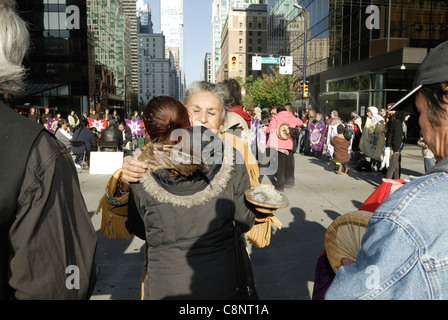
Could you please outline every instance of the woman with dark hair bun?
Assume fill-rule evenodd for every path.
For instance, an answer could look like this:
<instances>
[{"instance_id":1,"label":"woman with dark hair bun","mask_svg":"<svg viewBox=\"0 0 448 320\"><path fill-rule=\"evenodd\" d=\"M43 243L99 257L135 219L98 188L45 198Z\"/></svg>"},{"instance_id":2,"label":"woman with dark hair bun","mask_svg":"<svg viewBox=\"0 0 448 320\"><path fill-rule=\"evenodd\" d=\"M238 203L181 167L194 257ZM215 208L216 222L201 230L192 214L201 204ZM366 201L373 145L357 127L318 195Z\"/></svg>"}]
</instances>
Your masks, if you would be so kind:
<instances>
[{"instance_id":1,"label":"woman with dark hair bun","mask_svg":"<svg viewBox=\"0 0 448 320\"><path fill-rule=\"evenodd\" d=\"M154 141L165 143L169 143L171 134L176 129L185 129L190 127L190 121L188 111L182 103L173 98L165 96L158 96L160 97L155 97L149 101L143 113L144 115L144 122L147 133L152 139Z\"/></svg>"},{"instance_id":2,"label":"woman with dark hair bun","mask_svg":"<svg viewBox=\"0 0 448 320\"><path fill-rule=\"evenodd\" d=\"M243 258L247 264L244 270L237 262L235 235L239 237L252 228L255 220L254 214L245 199L244 191L250 188L250 181L245 165L235 163L234 152L224 152L224 143L212 129L201 126L190 127L190 114L182 103L170 97L156 97L149 102L144 111L145 128L153 142L133 157L146 164L147 169L140 182L131 184L128 201L126 229L131 233L145 241L146 265L142 298L150 300L170 299L217 300L234 300L240 298L238 282L238 275L247 272L254 290L253 277L247 250L242 251ZM103 234L110 235L120 228L109 214L103 215ZM187 161L178 162L175 150L180 146L180 151ZM252 297L258 298L256 291L250 291Z\"/></svg>"}]
</instances>

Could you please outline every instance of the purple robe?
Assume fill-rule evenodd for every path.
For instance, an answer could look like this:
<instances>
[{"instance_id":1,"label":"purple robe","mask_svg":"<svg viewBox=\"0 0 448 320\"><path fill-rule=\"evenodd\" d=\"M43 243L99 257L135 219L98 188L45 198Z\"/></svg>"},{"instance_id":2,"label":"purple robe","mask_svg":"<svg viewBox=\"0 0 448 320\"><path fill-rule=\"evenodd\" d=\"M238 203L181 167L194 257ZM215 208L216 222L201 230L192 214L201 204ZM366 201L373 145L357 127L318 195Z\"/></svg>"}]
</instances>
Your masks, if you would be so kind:
<instances>
[{"instance_id":1,"label":"purple robe","mask_svg":"<svg viewBox=\"0 0 448 320\"><path fill-rule=\"evenodd\" d=\"M320 256L317 263L315 273L315 279L312 300L324 300L325 294L335 278L335 274L330 264L325 250Z\"/></svg>"},{"instance_id":2,"label":"purple robe","mask_svg":"<svg viewBox=\"0 0 448 320\"><path fill-rule=\"evenodd\" d=\"M313 121L312 121L309 126L309 137L311 149L319 152L322 151L324 143L326 130L326 126L325 121L321 120L317 122Z\"/></svg>"}]
</instances>

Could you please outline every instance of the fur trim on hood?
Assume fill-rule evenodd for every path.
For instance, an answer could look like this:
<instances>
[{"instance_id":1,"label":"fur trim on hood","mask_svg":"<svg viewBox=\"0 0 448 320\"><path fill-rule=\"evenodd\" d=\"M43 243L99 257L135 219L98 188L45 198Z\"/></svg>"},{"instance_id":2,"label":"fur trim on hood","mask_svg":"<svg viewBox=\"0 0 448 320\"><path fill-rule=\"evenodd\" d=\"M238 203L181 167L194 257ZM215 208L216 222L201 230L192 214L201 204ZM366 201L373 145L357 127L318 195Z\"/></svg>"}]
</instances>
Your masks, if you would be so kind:
<instances>
[{"instance_id":1,"label":"fur trim on hood","mask_svg":"<svg viewBox=\"0 0 448 320\"><path fill-rule=\"evenodd\" d=\"M186 165L182 165L184 174L180 171L182 175L178 177L170 176L165 170L177 170L177 164L173 164L170 159L174 159L171 154L172 147L158 148L158 152L146 152L147 156L151 156L149 163L152 163L142 178L141 183L147 193L161 203L190 208L190 207L203 204L217 196L222 192L229 182L234 168L234 150L230 143L223 140L222 164ZM141 152L136 151L133 156L142 162ZM196 192L191 188L198 185L206 187ZM170 191L175 188L182 190L182 194L176 194Z\"/></svg>"}]
</instances>

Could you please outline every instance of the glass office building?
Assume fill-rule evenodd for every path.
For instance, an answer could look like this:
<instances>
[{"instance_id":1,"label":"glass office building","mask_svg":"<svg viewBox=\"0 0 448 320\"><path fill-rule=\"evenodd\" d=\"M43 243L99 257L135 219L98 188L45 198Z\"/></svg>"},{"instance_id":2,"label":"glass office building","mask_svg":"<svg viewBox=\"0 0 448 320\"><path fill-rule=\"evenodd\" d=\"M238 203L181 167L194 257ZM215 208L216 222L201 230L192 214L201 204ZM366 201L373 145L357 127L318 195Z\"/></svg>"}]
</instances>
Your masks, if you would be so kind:
<instances>
[{"instance_id":1,"label":"glass office building","mask_svg":"<svg viewBox=\"0 0 448 320\"><path fill-rule=\"evenodd\" d=\"M124 13L121 0L20 0L18 4L18 9L22 17L28 22L32 44L29 54L24 63L29 70L28 85L21 97L16 97L15 104L27 103L56 109L65 117L73 109L79 115L94 108L99 112L106 108L115 108L124 114L125 91L132 91L132 59L130 26ZM109 74L107 83L108 89L104 89L102 74Z\"/></svg>"},{"instance_id":2,"label":"glass office building","mask_svg":"<svg viewBox=\"0 0 448 320\"><path fill-rule=\"evenodd\" d=\"M362 115L368 106L382 107L397 100L410 90L416 71L429 50L448 39L447 25L448 1L444 0L367 0L278 0L270 3L270 53L294 56L295 74L301 76L306 69L306 78L309 83L311 98L307 102L308 107L313 107L326 114L336 108L346 121L352 110L358 110ZM304 31L307 25L307 62L304 70ZM306 10L294 7L295 3Z\"/></svg>"},{"instance_id":3,"label":"glass office building","mask_svg":"<svg viewBox=\"0 0 448 320\"><path fill-rule=\"evenodd\" d=\"M79 115L83 110L87 111L89 107L89 97L93 92L94 88L89 85L94 76L94 65L89 64L89 55L92 51L92 39L88 35L86 16L86 5L85 0L20 0L18 4L18 10L24 20L28 22L32 43L29 53L24 62L25 66L29 69L26 88L21 96L15 97L15 104L21 104L28 103L41 106L55 108L65 117L73 108ZM73 5L80 11L70 11L66 14L67 7Z\"/></svg>"},{"instance_id":4,"label":"glass office building","mask_svg":"<svg viewBox=\"0 0 448 320\"><path fill-rule=\"evenodd\" d=\"M165 35L166 47L171 49L170 50L174 53L176 68L178 72L178 87L179 97L182 98L186 89L184 63L184 0L172 0L168 1L160 1L160 31Z\"/></svg>"},{"instance_id":5,"label":"glass office building","mask_svg":"<svg viewBox=\"0 0 448 320\"><path fill-rule=\"evenodd\" d=\"M95 63L113 72L115 81L112 85L114 86L114 93L100 92L98 93L103 96L100 99L102 112L106 108L118 109L119 113L129 112L128 107L124 111L125 97L126 91L128 99L132 86L133 75L132 73L131 22L125 14L123 4L121 0L87 0L87 22L89 30L92 34L94 39L94 55ZM135 30L137 24L135 20Z\"/></svg>"}]
</instances>

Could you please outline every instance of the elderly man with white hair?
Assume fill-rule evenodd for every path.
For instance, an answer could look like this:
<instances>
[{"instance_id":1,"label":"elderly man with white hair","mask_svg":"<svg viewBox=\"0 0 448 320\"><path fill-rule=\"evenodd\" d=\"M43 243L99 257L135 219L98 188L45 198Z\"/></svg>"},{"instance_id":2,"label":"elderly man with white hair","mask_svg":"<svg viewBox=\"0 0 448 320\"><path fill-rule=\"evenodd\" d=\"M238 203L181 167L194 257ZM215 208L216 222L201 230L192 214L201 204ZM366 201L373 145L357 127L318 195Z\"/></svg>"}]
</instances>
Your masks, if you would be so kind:
<instances>
[{"instance_id":1,"label":"elderly man with white hair","mask_svg":"<svg viewBox=\"0 0 448 320\"><path fill-rule=\"evenodd\" d=\"M0 134L3 138L0 149L0 299L62 300L67 299L88 299L93 291L97 275L97 268L94 262L97 239L81 191L76 171L71 157L64 145L40 125L20 116L0 101ZM0 0L0 93L17 93L24 87L23 83L25 71L22 61L29 46L29 34L25 23L15 11L16 5L14 0Z\"/></svg>"}]
</instances>

